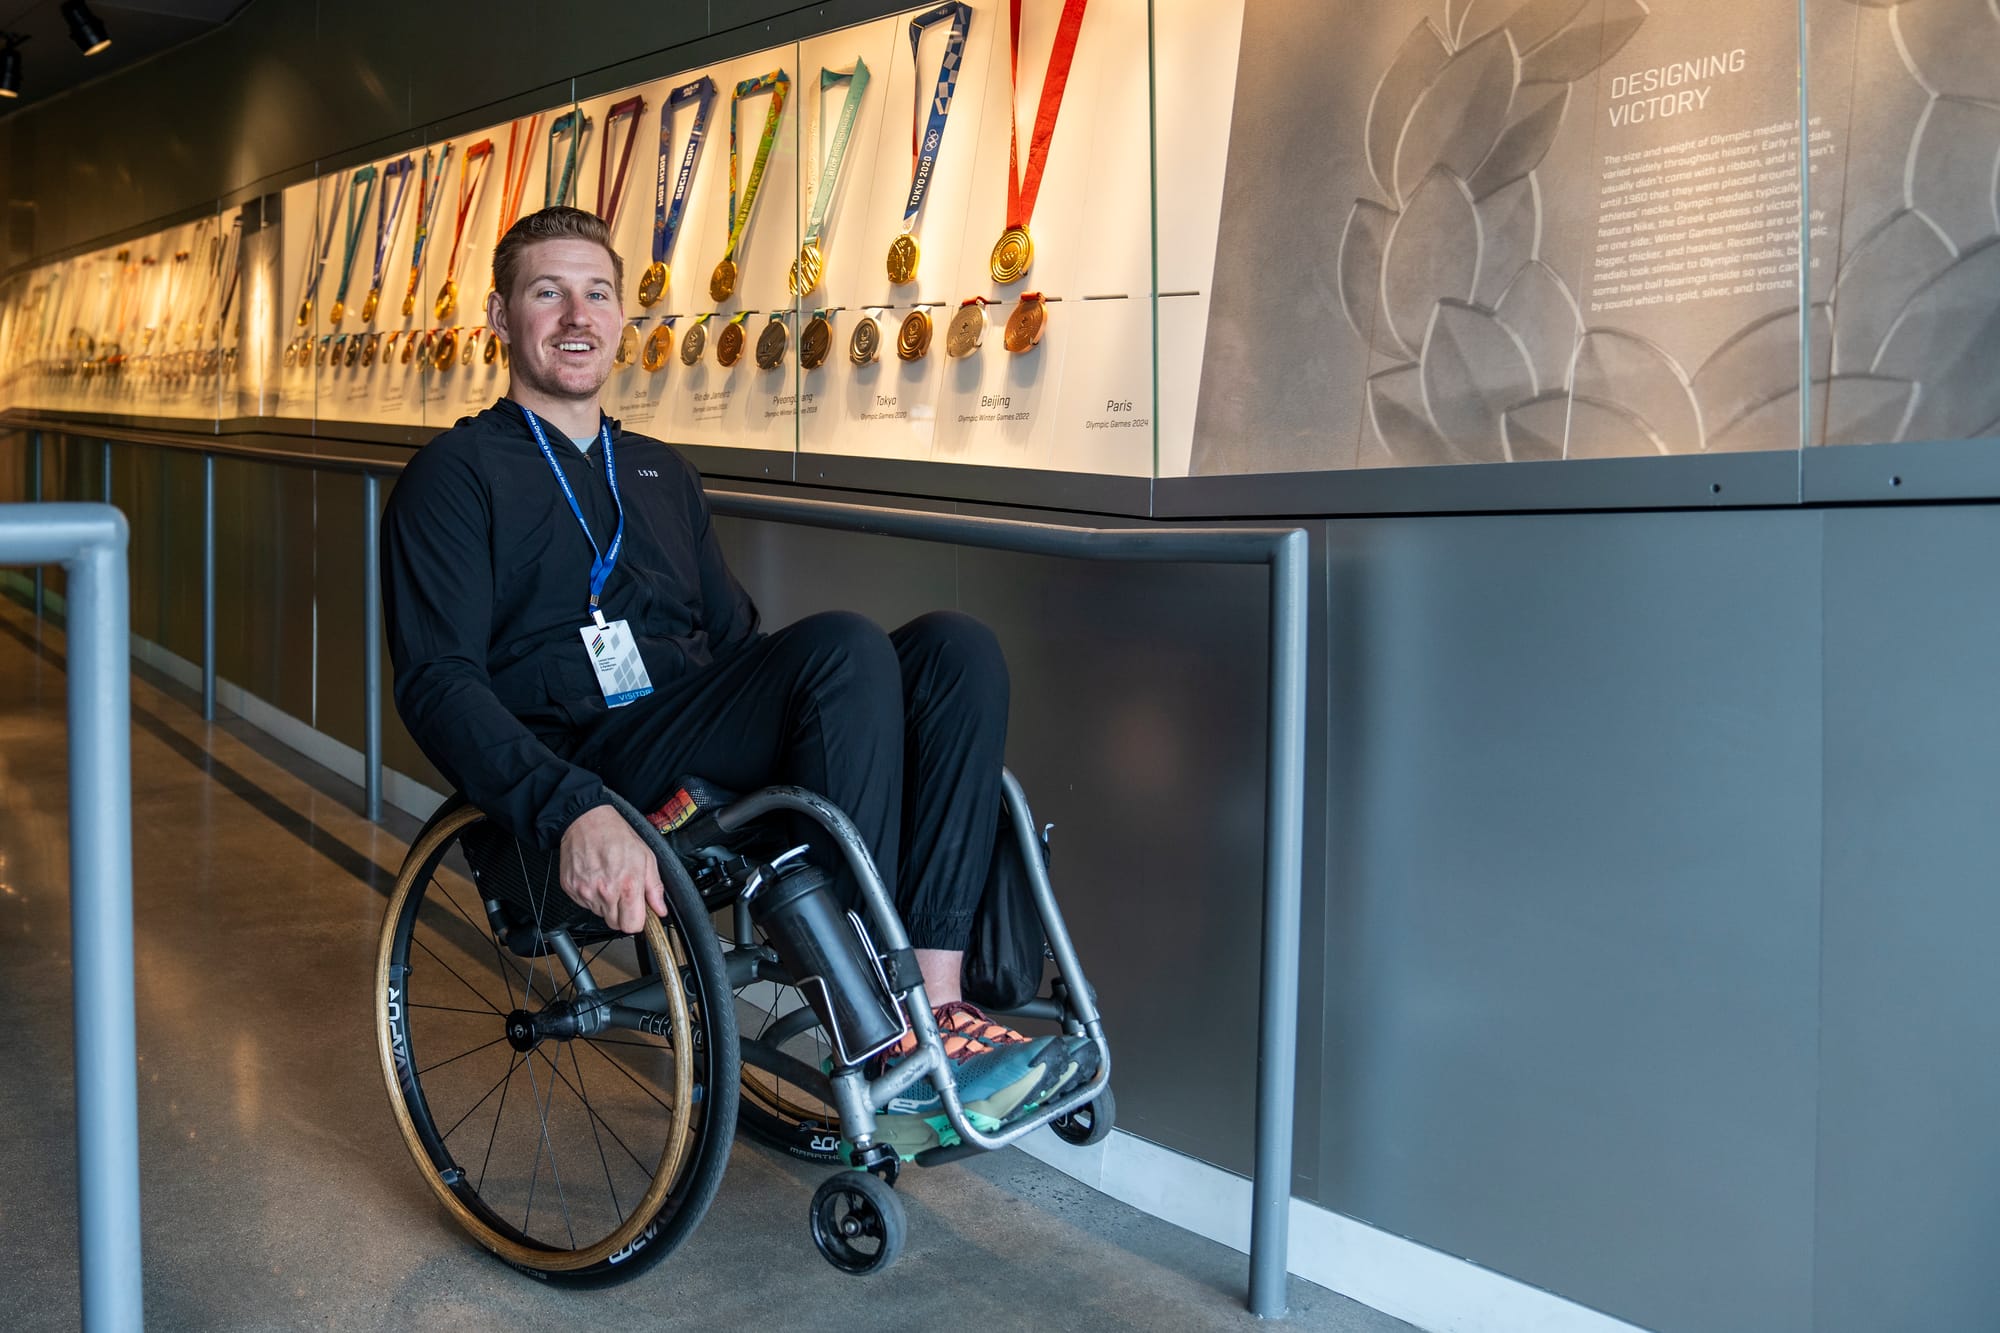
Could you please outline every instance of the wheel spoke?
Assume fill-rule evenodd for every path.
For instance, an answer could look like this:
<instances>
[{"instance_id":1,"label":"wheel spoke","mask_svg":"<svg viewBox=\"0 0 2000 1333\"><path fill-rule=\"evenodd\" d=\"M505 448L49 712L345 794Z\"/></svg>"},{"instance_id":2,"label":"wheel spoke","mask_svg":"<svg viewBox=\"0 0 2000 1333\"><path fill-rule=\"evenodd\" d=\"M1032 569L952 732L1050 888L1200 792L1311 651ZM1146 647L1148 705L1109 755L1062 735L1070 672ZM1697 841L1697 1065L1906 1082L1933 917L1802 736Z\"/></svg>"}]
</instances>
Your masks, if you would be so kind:
<instances>
[{"instance_id":1,"label":"wheel spoke","mask_svg":"<svg viewBox=\"0 0 2000 1333\"><path fill-rule=\"evenodd\" d=\"M503 1035L459 1054L434 1063L416 1071L419 1076L477 1053L507 1040L505 1033Z\"/></svg>"},{"instance_id":2,"label":"wheel spoke","mask_svg":"<svg viewBox=\"0 0 2000 1333\"><path fill-rule=\"evenodd\" d=\"M473 1104L453 1125L439 1136L441 1141L449 1138L478 1108L510 1079L519 1062L518 1053L511 1060L509 1070L487 1090L478 1101Z\"/></svg>"},{"instance_id":3,"label":"wheel spoke","mask_svg":"<svg viewBox=\"0 0 2000 1333\"><path fill-rule=\"evenodd\" d=\"M497 1108L485 1155L483 1159L479 1180L475 1186L475 1192L483 1192L483 1185L489 1165L498 1128L503 1116L508 1093L511 1089L511 1079L522 1062L518 1054L511 1064L505 1080L500 1101Z\"/></svg>"},{"instance_id":4,"label":"wheel spoke","mask_svg":"<svg viewBox=\"0 0 2000 1333\"><path fill-rule=\"evenodd\" d=\"M491 1007L487 1010L476 1010L459 1007L433 1004L412 1002L407 1007L411 1009L421 1009L468 1014L484 1018L491 1016Z\"/></svg>"},{"instance_id":5,"label":"wheel spoke","mask_svg":"<svg viewBox=\"0 0 2000 1333\"><path fill-rule=\"evenodd\" d=\"M662 1107L671 1113L676 1109L657 1095L621 1064L597 1048L596 1039L590 1038L582 1038L604 1061L633 1083L638 1088ZM641 1043L620 1043L637 1045Z\"/></svg>"},{"instance_id":6,"label":"wheel spoke","mask_svg":"<svg viewBox=\"0 0 2000 1333\"><path fill-rule=\"evenodd\" d=\"M468 981L462 975L420 938L412 934L411 940L444 968L495 1014L505 1017L505 1013L495 1006L488 997L481 992Z\"/></svg>"},{"instance_id":7,"label":"wheel spoke","mask_svg":"<svg viewBox=\"0 0 2000 1333\"><path fill-rule=\"evenodd\" d=\"M590 1118L593 1138L597 1148L612 1202L614 1214L621 1225L624 1220L625 1213L618 1201L616 1189L598 1130L598 1116L589 1102L579 1061L572 1045L570 1054L577 1081L573 1091L577 1096ZM559 1077L561 1076L559 1062L552 1062Z\"/></svg>"},{"instance_id":8,"label":"wheel spoke","mask_svg":"<svg viewBox=\"0 0 2000 1333\"><path fill-rule=\"evenodd\" d=\"M531 1177L528 1205L522 1228L523 1234L528 1234L529 1218L532 1212L533 1198L543 1148L547 1149L553 1180L558 1191L560 1209L572 1249L576 1248L575 1235L555 1153L548 1127L549 1115L552 1105L555 1083L551 1081L546 1098L542 1095L531 1055L527 1064L540 1118L540 1137L535 1160L534 1173Z\"/></svg>"}]
</instances>

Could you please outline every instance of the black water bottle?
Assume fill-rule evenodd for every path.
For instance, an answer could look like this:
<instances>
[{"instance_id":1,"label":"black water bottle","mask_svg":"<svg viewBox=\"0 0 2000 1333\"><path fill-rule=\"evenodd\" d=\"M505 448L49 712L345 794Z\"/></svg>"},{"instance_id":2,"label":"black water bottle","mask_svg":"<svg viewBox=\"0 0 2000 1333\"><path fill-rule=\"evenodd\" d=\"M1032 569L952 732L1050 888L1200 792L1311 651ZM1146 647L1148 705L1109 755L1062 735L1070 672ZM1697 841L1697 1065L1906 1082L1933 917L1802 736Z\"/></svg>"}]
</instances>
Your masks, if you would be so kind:
<instances>
[{"instance_id":1,"label":"black water bottle","mask_svg":"<svg viewBox=\"0 0 2000 1333\"><path fill-rule=\"evenodd\" d=\"M820 867L799 863L760 884L748 898L752 917L773 945L794 982L830 1034L841 1066L854 1066L898 1040L907 1029L903 1015L884 978L879 960L857 917L840 909L829 888L830 878Z\"/></svg>"}]
</instances>

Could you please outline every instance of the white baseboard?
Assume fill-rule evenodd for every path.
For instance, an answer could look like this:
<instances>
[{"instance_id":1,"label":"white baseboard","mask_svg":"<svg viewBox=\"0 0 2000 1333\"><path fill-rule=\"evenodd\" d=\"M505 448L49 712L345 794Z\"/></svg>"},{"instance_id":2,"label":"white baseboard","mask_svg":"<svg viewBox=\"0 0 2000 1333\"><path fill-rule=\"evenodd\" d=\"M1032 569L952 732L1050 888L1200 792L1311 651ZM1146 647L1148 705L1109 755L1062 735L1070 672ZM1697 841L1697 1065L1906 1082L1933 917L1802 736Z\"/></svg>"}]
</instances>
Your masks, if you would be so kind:
<instances>
[{"instance_id":1,"label":"white baseboard","mask_svg":"<svg viewBox=\"0 0 2000 1333\"><path fill-rule=\"evenodd\" d=\"M1433 1333L1646 1333L1636 1326L1528 1284L1294 1197L1291 1203L1290 1273ZM1251 1182L1233 1173L1118 1130L1092 1148L1072 1148L1044 1128L1019 1145L1033 1157L1111 1197L1196 1234L1248 1253ZM217 680L217 702L281 743L358 785L364 781L362 754L229 682ZM383 770L383 800L422 820L445 797L404 774ZM200 667L147 640L132 638L132 655L189 688L200 689ZM25 591L32 585L11 571L0 571L0 580Z\"/></svg>"},{"instance_id":2,"label":"white baseboard","mask_svg":"<svg viewBox=\"0 0 2000 1333\"><path fill-rule=\"evenodd\" d=\"M1296 1198L1290 1202L1290 1273L1433 1333L1644 1333L1639 1327L1567 1300L1555 1294ZM1072 1147L1044 1128L1019 1145L1030 1155L1111 1197L1183 1228L1247 1254L1251 1205L1250 1181L1218 1167L1116 1130L1103 1142L1088 1148Z\"/></svg>"}]
</instances>

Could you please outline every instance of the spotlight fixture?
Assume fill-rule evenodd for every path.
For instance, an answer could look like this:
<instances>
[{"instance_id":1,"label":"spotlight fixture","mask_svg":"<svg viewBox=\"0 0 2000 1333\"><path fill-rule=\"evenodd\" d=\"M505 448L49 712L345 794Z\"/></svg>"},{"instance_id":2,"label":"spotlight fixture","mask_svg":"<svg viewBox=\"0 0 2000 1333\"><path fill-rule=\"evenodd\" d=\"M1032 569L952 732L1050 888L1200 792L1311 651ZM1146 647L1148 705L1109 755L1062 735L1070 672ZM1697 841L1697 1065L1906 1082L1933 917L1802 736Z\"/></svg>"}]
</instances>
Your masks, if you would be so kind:
<instances>
[{"instance_id":1,"label":"spotlight fixture","mask_svg":"<svg viewBox=\"0 0 2000 1333\"><path fill-rule=\"evenodd\" d=\"M20 96L22 65L21 57L17 48L27 37L20 35L0 33L0 68L0 97L14 99Z\"/></svg>"},{"instance_id":2,"label":"spotlight fixture","mask_svg":"<svg viewBox=\"0 0 2000 1333\"><path fill-rule=\"evenodd\" d=\"M96 54L109 47L111 40L102 23L83 0L65 0L59 9L68 24L72 39L86 57Z\"/></svg>"}]
</instances>

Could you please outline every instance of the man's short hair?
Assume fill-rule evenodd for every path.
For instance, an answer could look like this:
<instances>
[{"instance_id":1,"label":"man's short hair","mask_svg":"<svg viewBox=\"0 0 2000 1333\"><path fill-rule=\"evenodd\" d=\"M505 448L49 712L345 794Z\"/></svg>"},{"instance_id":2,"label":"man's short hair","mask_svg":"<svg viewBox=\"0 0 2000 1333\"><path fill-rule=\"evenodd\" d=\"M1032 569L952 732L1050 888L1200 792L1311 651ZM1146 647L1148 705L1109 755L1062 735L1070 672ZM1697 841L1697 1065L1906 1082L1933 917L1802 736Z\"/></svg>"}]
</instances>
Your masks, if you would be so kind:
<instances>
[{"instance_id":1,"label":"man's short hair","mask_svg":"<svg viewBox=\"0 0 2000 1333\"><path fill-rule=\"evenodd\" d=\"M540 241L558 239L579 239L595 243L603 247L612 260L617 290L623 291L623 261L611 243L609 226L603 219L588 211L566 206L554 206L523 216L510 227L496 247L493 258L493 285L504 301L510 300L521 269L524 253L529 246Z\"/></svg>"}]
</instances>

